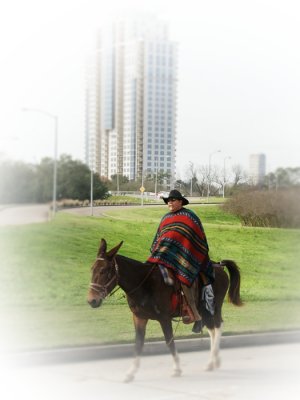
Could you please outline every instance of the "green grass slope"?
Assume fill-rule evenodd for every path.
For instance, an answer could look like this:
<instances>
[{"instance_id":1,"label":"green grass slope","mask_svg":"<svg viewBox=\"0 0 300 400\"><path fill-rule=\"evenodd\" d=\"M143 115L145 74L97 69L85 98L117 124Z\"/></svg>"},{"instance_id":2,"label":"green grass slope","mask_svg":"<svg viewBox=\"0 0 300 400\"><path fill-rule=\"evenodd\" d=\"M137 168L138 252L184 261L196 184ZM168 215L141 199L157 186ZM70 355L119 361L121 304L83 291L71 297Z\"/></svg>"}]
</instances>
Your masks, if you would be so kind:
<instances>
[{"instance_id":1,"label":"green grass slope","mask_svg":"<svg viewBox=\"0 0 300 400\"><path fill-rule=\"evenodd\" d=\"M0 294L3 346L19 350L79 345L130 342L134 341L134 332L131 315L122 291L107 299L100 309L91 309L85 301L90 278L90 268L96 256L100 238L106 238L109 249L124 240L119 253L142 261L147 258L152 240L160 220L167 208L163 207L144 207L108 210L102 218L77 216L60 212L51 223L0 228L1 274L1 289ZM209 241L211 258L215 260L234 259L240 267L242 276L241 295L245 303L240 309L225 302L223 312L224 322L224 334L267 331L272 330L295 329L300 327L300 297L299 288L300 230L253 228L242 227L236 218L224 213L218 206L190 206L201 218ZM147 340L162 340L163 336L157 322L150 321L147 332ZM176 337L190 337L191 326L175 322Z\"/></svg>"}]
</instances>

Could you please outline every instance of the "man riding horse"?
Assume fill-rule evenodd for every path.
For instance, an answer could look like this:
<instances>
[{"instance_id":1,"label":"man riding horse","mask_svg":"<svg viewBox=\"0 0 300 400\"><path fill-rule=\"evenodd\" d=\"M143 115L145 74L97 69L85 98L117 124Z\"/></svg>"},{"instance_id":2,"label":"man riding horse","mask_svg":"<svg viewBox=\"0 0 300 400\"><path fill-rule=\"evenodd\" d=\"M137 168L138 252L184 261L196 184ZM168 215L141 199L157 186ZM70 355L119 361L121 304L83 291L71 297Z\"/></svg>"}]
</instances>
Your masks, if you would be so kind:
<instances>
[{"instance_id":1,"label":"man riding horse","mask_svg":"<svg viewBox=\"0 0 300 400\"><path fill-rule=\"evenodd\" d=\"M202 321L202 317L199 313L198 306L197 283L200 272L204 282L204 286L202 290L202 298L205 302L206 308L212 316L214 313L214 299L212 287L212 277L208 277L208 272L210 268L209 252L209 248L204 230L201 222L197 215L192 211L183 207L190 203L178 190L171 190L168 197L163 198L170 211L162 218L153 241L151 248L151 254L147 261L159 265L160 268L167 284L172 284L172 280L168 274L168 270L172 270L175 278L179 280L187 302L192 310L195 322L193 328L193 332L197 333L201 332L203 326Z\"/></svg>"}]
</instances>

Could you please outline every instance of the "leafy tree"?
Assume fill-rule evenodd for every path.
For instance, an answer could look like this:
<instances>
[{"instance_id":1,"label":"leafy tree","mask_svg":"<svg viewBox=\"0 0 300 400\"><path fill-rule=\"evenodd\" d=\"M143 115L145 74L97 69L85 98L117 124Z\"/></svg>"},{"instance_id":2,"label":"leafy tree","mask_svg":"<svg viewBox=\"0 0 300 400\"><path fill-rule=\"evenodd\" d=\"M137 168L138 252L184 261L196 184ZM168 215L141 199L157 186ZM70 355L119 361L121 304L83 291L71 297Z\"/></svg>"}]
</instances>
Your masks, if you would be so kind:
<instances>
[{"instance_id":1,"label":"leafy tree","mask_svg":"<svg viewBox=\"0 0 300 400\"><path fill-rule=\"evenodd\" d=\"M124 176L120 174L115 174L113 175L112 175L110 180L108 180L107 185L110 190L115 191L119 188L119 190L124 190L122 189L127 183L128 185L129 181L128 177Z\"/></svg>"},{"instance_id":2,"label":"leafy tree","mask_svg":"<svg viewBox=\"0 0 300 400\"><path fill-rule=\"evenodd\" d=\"M53 195L53 160L47 157L42 160L40 164L36 166L36 175L35 196L37 203L43 203L51 200Z\"/></svg>"},{"instance_id":3,"label":"leafy tree","mask_svg":"<svg viewBox=\"0 0 300 400\"><path fill-rule=\"evenodd\" d=\"M189 193L189 189L190 185L189 183L182 181L184 180L178 179L180 180L176 180L174 184L174 188L178 190L182 193L184 194Z\"/></svg>"},{"instance_id":4,"label":"leafy tree","mask_svg":"<svg viewBox=\"0 0 300 400\"><path fill-rule=\"evenodd\" d=\"M35 168L33 165L20 162L3 161L0 166L0 203L6 204L7 203L30 203L35 201L35 191L36 185L35 172Z\"/></svg>"},{"instance_id":5,"label":"leafy tree","mask_svg":"<svg viewBox=\"0 0 300 400\"><path fill-rule=\"evenodd\" d=\"M28 164L21 162L2 162L0 166L1 175L0 176L0 203L25 203L36 202L41 203L51 201L53 194L53 160L49 158L45 158L37 165ZM78 160L74 160L68 155L62 155L57 162L57 199L63 199L61 198L84 200L90 198L91 180L91 171L85 164ZM107 197L107 187L102 181L97 173L93 173L93 195L94 199L102 199Z\"/></svg>"},{"instance_id":6,"label":"leafy tree","mask_svg":"<svg viewBox=\"0 0 300 400\"><path fill-rule=\"evenodd\" d=\"M91 172L88 166L78 160L74 160L68 155L62 155L57 164L57 195L58 199L66 198L82 200L90 198L91 180ZM95 173L93 175L93 193L94 199L106 198L107 188L100 179L99 174Z\"/></svg>"},{"instance_id":7,"label":"leafy tree","mask_svg":"<svg viewBox=\"0 0 300 400\"><path fill-rule=\"evenodd\" d=\"M265 186L269 188L276 188L274 189L284 188L299 187L300 185L300 167L296 167L292 168L290 167L288 168L279 168L274 172L269 173L265 178Z\"/></svg>"}]
</instances>

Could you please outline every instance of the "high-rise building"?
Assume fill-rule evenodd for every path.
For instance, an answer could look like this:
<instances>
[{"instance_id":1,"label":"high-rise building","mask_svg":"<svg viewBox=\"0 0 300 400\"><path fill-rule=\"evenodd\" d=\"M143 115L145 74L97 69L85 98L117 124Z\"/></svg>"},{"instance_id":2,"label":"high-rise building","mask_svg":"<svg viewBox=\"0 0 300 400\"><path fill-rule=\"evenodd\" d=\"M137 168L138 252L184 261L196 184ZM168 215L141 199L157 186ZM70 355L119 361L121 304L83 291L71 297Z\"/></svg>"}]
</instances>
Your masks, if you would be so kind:
<instances>
[{"instance_id":1,"label":"high-rise building","mask_svg":"<svg viewBox=\"0 0 300 400\"><path fill-rule=\"evenodd\" d=\"M249 176L252 184L254 185L258 185L263 183L264 178L266 174L266 158L265 154L251 154L249 158Z\"/></svg>"},{"instance_id":2,"label":"high-rise building","mask_svg":"<svg viewBox=\"0 0 300 400\"><path fill-rule=\"evenodd\" d=\"M115 174L125 175L131 180L141 179L142 174L155 174L159 171L169 174L170 178L166 183L170 187L175 176L176 160L177 81L177 44L169 40L168 27L166 23L155 18L136 21L118 21L100 32L95 53L89 60L87 72L86 115L86 163L101 175L109 178Z\"/></svg>"}]
</instances>

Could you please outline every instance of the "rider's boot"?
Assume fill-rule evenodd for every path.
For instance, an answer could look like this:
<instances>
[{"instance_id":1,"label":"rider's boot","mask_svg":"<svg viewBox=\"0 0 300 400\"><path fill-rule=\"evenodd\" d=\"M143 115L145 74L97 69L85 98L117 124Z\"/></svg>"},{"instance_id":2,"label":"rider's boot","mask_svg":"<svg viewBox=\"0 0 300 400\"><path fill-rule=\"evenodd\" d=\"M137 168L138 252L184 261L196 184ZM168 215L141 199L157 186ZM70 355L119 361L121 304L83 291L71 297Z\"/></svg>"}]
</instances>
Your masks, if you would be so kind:
<instances>
[{"instance_id":1,"label":"rider's boot","mask_svg":"<svg viewBox=\"0 0 300 400\"><path fill-rule=\"evenodd\" d=\"M186 286L187 285L182 284L182 289L185 296L186 300L192 311L195 319L194 325L192 331L195 333L199 333L201 332L203 327L202 318L200 314L199 313L197 306L196 307L195 292L196 288L194 284L190 287Z\"/></svg>"}]
</instances>

